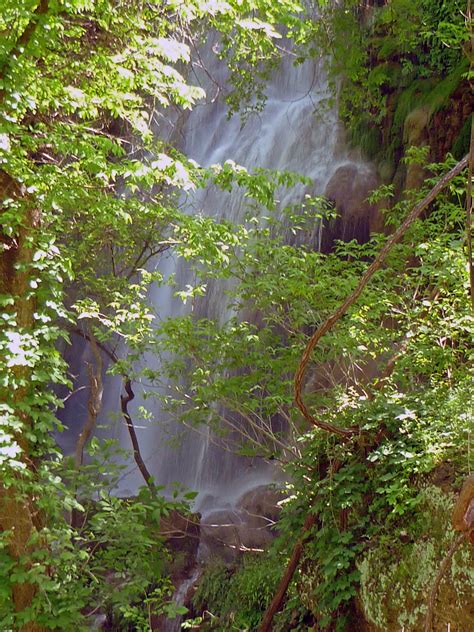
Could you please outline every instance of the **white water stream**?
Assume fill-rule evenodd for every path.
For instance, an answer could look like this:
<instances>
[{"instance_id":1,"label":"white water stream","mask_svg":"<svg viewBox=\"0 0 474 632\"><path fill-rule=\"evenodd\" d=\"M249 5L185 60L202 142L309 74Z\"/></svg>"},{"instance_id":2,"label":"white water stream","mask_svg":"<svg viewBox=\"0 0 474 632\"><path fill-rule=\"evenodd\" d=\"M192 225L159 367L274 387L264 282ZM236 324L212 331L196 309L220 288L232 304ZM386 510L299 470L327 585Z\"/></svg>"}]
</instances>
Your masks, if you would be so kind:
<instances>
[{"instance_id":1,"label":"white water stream","mask_svg":"<svg viewBox=\"0 0 474 632\"><path fill-rule=\"evenodd\" d=\"M216 87L203 75L199 77L208 93L208 101L196 106L179 130L181 149L188 156L203 165L222 163L229 159L248 168L259 167L299 172L312 179L311 187L300 185L281 198L282 206L295 202L306 194L323 195L337 170L349 167L360 181L373 181L373 169L356 153L346 147L335 109L328 110L325 104L329 91L321 63L313 60L294 68L290 59L285 62L268 87L268 100L263 111L251 116L243 128L239 116L234 116L228 121L226 108L221 100L211 101ZM231 509L243 492L274 480L275 468L260 460L232 456L215 445L206 428L199 434L189 431L185 433L179 447L172 447L168 439L176 432L169 426L175 422L165 418L157 402L144 401L137 386L137 396L130 409L135 420L143 458L158 484L167 485L176 480L199 493L196 508L205 514L220 509ZM246 209L241 194L224 194L213 188L196 193L190 202L188 212L199 212L240 222ZM127 430L120 416L120 383L118 379L107 379L103 410L116 413L106 434L117 437L124 448L131 448ZM159 318L163 319L181 314L184 309L182 302L174 296L175 289L165 286L151 289L150 299ZM206 297L200 300L199 316L223 320L226 315L223 285L209 283ZM181 287L194 283L185 265L171 255L161 260L160 269L165 276L173 274ZM122 479L120 491L121 495L132 495L143 482L139 471L131 461L127 475ZM211 43L202 58L209 72L217 82L225 84L225 75L221 67L216 67ZM139 421L138 407L144 404L151 412L151 420ZM312 243L317 249L321 238L321 226L315 225ZM157 360L149 357L144 361L153 366Z\"/></svg>"}]
</instances>

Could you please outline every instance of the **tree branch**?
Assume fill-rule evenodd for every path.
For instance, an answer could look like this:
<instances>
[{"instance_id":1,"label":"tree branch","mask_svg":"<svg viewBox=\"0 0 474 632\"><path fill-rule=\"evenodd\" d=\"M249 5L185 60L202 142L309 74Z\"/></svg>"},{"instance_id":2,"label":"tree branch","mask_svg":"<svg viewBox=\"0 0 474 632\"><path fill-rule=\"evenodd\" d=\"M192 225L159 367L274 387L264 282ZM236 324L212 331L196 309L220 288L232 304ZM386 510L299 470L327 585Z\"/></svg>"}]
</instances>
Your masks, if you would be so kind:
<instances>
[{"instance_id":1,"label":"tree branch","mask_svg":"<svg viewBox=\"0 0 474 632\"><path fill-rule=\"evenodd\" d=\"M151 476L141 455L138 439L133 421L128 410L128 403L134 399L135 395L132 388L131 381L128 375L122 374L123 385L126 394L121 396L121 409L123 417L127 426L132 444L134 459L147 485L153 494L156 490ZM69 327L69 331L85 339L102 351L113 363L117 362L119 358L116 354L103 344L97 341L91 335L80 329Z\"/></svg>"},{"instance_id":2,"label":"tree branch","mask_svg":"<svg viewBox=\"0 0 474 632\"><path fill-rule=\"evenodd\" d=\"M304 543L312 528L316 523L316 515L313 513L308 513L302 529L301 535L293 549L291 556L284 574L280 582L276 592L265 614L264 618L258 632L271 632L273 618L280 608L291 580L298 566L303 550Z\"/></svg>"},{"instance_id":3,"label":"tree branch","mask_svg":"<svg viewBox=\"0 0 474 632\"><path fill-rule=\"evenodd\" d=\"M105 353L110 360L115 363L118 361L118 357L115 352L111 350L99 341L95 340L96 346ZM79 328L71 327L67 327L67 330L71 333L75 334L81 337L89 342L92 342L92 337L86 332Z\"/></svg>"},{"instance_id":4,"label":"tree branch","mask_svg":"<svg viewBox=\"0 0 474 632\"><path fill-rule=\"evenodd\" d=\"M147 468L145 463L142 458L138 440L133 422L128 411L128 403L134 399L135 395L132 388L130 379L125 375L123 383L126 395L121 395L121 408L124 419L128 429L133 448L134 459L147 485L152 493L155 494L155 488L152 477Z\"/></svg>"},{"instance_id":5,"label":"tree branch","mask_svg":"<svg viewBox=\"0 0 474 632\"><path fill-rule=\"evenodd\" d=\"M36 30L41 17L47 13L49 9L49 0L40 0L28 23L21 34L19 36L17 40L4 63L0 68L0 76L3 76L14 58L16 58L20 56L30 41ZM0 92L0 101L3 96L3 92Z\"/></svg>"},{"instance_id":6,"label":"tree branch","mask_svg":"<svg viewBox=\"0 0 474 632\"><path fill-rule=\"evenodd\" d=\"M356 288L330 317L318 328L309 341L303 353L299 367L295 375L294 387L295 401L306 420L316 427L342 437L351 436L358 432L358 428L341 428L322 420L317 420L309 411L303 399L302 390L302 384L311 355L317 343L337 322L357 300L374 274L382 265L393 247L401 238L410 226L449 183L455 177L467 166L469 156L465 156L461 161L439 180L423 200L416 205L396 231L391 235L375 259L362 276Z\"/></svg>"}]
</instances>

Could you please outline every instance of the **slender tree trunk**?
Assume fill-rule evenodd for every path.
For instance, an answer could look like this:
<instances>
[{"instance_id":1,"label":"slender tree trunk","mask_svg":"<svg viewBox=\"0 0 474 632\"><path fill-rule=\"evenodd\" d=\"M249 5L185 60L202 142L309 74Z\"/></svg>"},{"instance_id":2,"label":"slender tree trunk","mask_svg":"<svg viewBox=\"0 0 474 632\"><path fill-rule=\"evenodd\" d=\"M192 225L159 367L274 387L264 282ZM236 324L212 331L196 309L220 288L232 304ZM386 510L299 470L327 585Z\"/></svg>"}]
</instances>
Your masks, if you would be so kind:
<instances>
[{"instance_id":1,"label":"slender tree trunk","mask_svg":"<svg viewBox=\"0 0 474 632\"><path fill-rule=\"evenodd\" d=\"M11 312L16 314L16 324L18 331L32 329L35 305L33 299L29 297L29 267L33 252L30 238L38 228L40 219L39 212L34 209L26 210L21 227L14 235L0 234L0 243L3 247L0 251L0 294L13 298L13 303L9 308ZM31 536L41 528L41 518L35 506L33 498L20 494L17 485L0 485L0 532L8 532L8 551L13 560L18 562L21 558L29 553L29 543ZM10 369L18 386L13 391L0 391L0 399L9 404L15 416L22 424L23 432L19 430L13 438L22 450L21 459L29 472L34 471L34 464L30 457L30 449L23 430L31 428L32 423L22 410L21 405L29 388L24 385L28 378L28 367L14 364ZM36 593L36 586L27 582L18 582L12 585L13 605L15 612L21 612L30 606ZM23 197L23 190L5 173L0 171L0 201L7 197ZM32 622L22 626L21 632L42 632L45 628ZM16 477L21 483L22 472L8 472L9 478Z\"/></svg>"},{"instance_id":2,"label":"slender tree trunk","mask_svg":"<svg viewBox=\"0 0 474 632\"><path fill-rule=\"evenodd\" d=\"M300 561L303 550L305 539L315 524L317 519L316 515L312 513L308 513L305 520L300 537L295 545L283 576L279 584L276 592L266 612L258 632L270 632L274 615L278 612L284 599L286 592Z\"/></svg>"},{"instance_id":3,"label":"slender tree trunk","mask_svg":"<svg viewBox=\"0 0 474 632\"><path fill-rule=\"evenodd\" d=\"M87 417L76 444L75 453L75 466L78 471L83 463L83 452L95 429L97 418L101 408L102 403L103 387L102 375L103 365L101 354L94 336L89 333L91 348L94 356L95 368L92 363L87 364L90 389L88 405L88 412Z\"/></svg>"},{"instance_id":4,"label":"slender tree trunk","mask_svg":"<svg viewBox=\"0 0 474 632\"><path fill-rule=\"evenodd\" d=\"M88 377L90 390L87 408L87 416L80 434L77 440L75 448L74 465L78 473L83 463L83 454L86 446L94 432L98 416L102 407L103 385L102 375L103 367L102 356L97 342L93 334L89 332L88 337L94 358L94 363L91 362L87 364ZM71 512L71 527L78 528L82 527L81 513L78 509L73 508ZM77 488L75 495L77 500Z\"/></svg>"},{"instance_id":5,"label":"slender tree trunk","mask_svg":"<svg viewBox=\"0 0 474 632\"><path fill-rule=\"evenodd\" d=\"M128 376L124 376L123 381L123 386L125 391L125 395L121 395L121 408L124 419L128 429L133 448L133 453L135 461L143 477L145 482L153 495L157 492L156 491L153 479L142 457L138 440L133 422L128 409L129 402L133 400L135 396L132 387L131 381Z\"/></svg>"}]
</instances>

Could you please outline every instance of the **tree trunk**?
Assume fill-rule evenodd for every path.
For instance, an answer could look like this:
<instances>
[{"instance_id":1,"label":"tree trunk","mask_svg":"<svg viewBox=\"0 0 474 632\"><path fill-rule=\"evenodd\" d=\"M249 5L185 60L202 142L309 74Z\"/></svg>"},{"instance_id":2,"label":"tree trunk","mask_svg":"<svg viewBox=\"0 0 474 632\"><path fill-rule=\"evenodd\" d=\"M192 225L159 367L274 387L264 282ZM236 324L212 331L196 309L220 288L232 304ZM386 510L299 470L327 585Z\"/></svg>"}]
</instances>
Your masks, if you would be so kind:
<instances>
[{"instance_id":1,"label":"tree trunk","mask_svg":"<svg viewBox=\"0 0 474 632\"><path fill-rule=\"evenodd\" d=\"M32 261L33 249L29 239L39 225L39 212L33 208L25 211L21 226L14 235L0 234L0 294L13 298L13 304L8 307L9 312L16 314L16 331L31 330L33 326L34 302L29 296L29 265ZM30 551L30 538L41 526L41 518L35 507L34 499L24 494L20 495L18 487L14 483L7 486L0 484L0 532L8 532L8 552L14 561L18 561ZM8 404L24 429L31 427L31 421L22 410L20 405L25 397L27 390L28 367L12 364L11 372L17 384L17 388L0 391L0 399ZM18 582L11 586L14 612L21 612L31 605L37 590L35 585L27 582ZM0 200L10 197L23 197L23 192L8 174L0 171ZM34 464L30 456L30 451L24 432L18 431L14 438L22 451L20 458L30 472L34 470ZM25 624L20 628L21 632L42 632L45 628L33 622ZM16 479L21 483L22 472L10 470L5 478ZM10 434L9 429L5 428L6 433ZM0 207L0 214L4 212Z\"/></svg>"}]
</instances>

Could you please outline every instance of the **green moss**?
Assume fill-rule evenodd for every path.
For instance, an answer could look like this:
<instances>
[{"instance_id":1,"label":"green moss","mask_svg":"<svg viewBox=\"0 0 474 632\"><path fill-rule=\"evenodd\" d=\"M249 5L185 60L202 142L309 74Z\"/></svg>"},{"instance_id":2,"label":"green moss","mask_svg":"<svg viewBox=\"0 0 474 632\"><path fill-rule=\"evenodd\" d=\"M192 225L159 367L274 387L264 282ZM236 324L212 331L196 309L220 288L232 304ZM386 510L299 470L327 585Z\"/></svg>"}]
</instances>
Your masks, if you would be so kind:
<instances>
[{"instance_id":1,"label":"green moss","mask_svg":"<svg viewBox=\"0 0 474 632\"><path fill-rule=\"evenodd\" d=\"M409 543L403 544L392 533L392 540L381 543L369 551L358 565L361 576L361 601L367 620L384 630L404 628L408 632L422 629L427 607L427 597L454 535L449 525L452 508L452 498L436 487L428 487L420 493L420 503L418 509L418 520L406 526L404 537L410 539ZM466 544L457 551L441 585L437 615L440 619L444 616L459 629L473 629L474 622L470 608L471 598L474 587L474 574L472 570L472 551Z\"/></svg>"},{"instance_id":2,"label":"green moss","mask_svg":"<svg viewBox=\"0 0 474 632\"><path fill-rule=\"evenodd\" d=\"M443 80L435 84L434 88L430 92L426 94L424 102L430 107L430 112L431 116L438 111L447 105L451 96L463 79L463 75L468 71L469 64L467 59L463 59L454 69L451 73L446 76Z\"/></svg>"},{"instance_id":3,"label":"green moss","mask_svg":"<svg viewBox=\"0 0 474 632\"><path fill-rule=\"evenodd\" d=\"M373 160L379 153L381 149L382 138L380 129L372 124L374 123L367 119L360 119L356 124L351 131L351 136L350 141L353 146L360 148L369 159Z\"/></svg>"},{"instance_id":4,"label":"green moss","mask_svg":"<svg viewBox=\"0 0 474 632\"><path fill-rule=\"evenodd\" d=\"M398 95L393 124L392 129L392 136L399 136L409 113L415 109L424 106L428 107L430 118L438 111L447 105L451 96L461 82L468 68L468 64L467 60L463 60L450 74L440 81L436 82L432 79L428 79L415 81Z\"/></svg>"},{"instance_id":5,"label":"green moss","mask_svg":"<svg viewBox=\"0 0 474 632\"><path fill-rule=\"evenodd\" d=\"M456 159L459 160L465 155L469 152L470 145L471 125L471 121L472 117L468 116L465 121L462 128L458 135L453 144L452 151L453 154Z\"/></svg>"},{"instance_id":6,"label":"green moss","mask_svg":"<svg viewBox=\"0 0 474 632\"><path fill-rule=\"evenodd\" d=\"M431 78L426 80L419 80L415 81L398 95L396 105L391 133L393 137L402 138L402 132L405 121L409 113L419 106L424 105L426 101L426 97L433 88L434 83Z\"/></svg>"}]
</instances>

